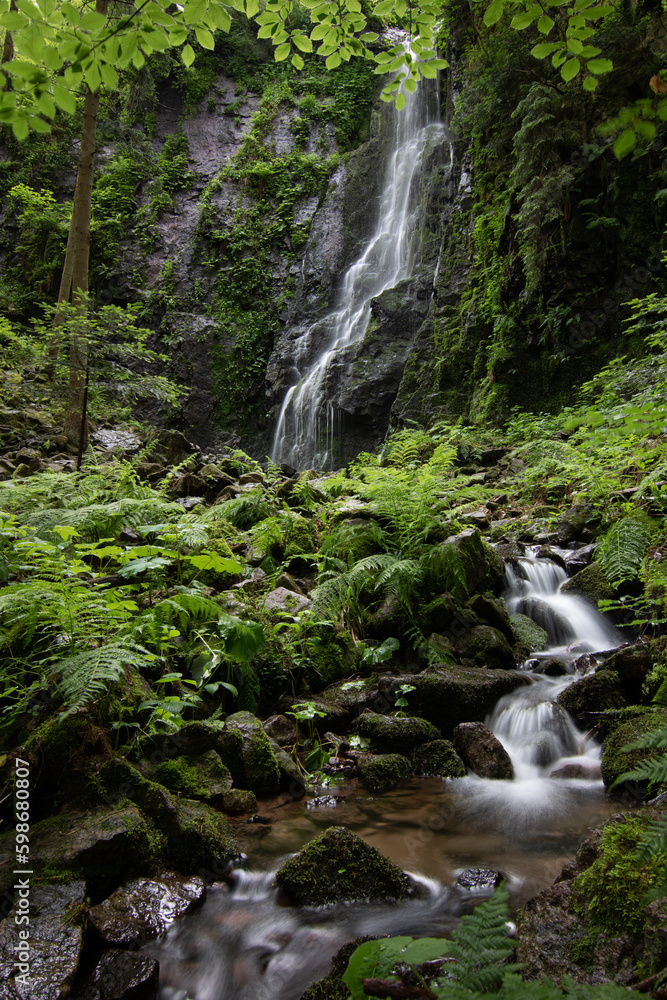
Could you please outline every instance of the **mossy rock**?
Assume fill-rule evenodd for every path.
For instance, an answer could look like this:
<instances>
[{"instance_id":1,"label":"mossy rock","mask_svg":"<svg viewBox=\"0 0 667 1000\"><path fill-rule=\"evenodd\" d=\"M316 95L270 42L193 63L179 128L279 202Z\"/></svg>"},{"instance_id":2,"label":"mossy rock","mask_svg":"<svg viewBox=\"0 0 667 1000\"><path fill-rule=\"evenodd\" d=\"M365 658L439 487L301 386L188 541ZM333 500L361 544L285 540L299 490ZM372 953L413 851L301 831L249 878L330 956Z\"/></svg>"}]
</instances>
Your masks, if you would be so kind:
<instances>
[{"instance_id":1,"label":"mossy rock","mask_svg":"<svg viewBox=\"0 0 667 1000\"><path fill-rule=\"evenodd\" d=\"M502 599L482 594L475 594L468 603L468 606L481 621L481 623L491 626L502 634L508 643L512 645L515 639L511 621L506 607Z\"/></svg>"},{"instance_id":2,"label":"mossy rock","mask_svg":"<svg viewBox=\"0 0 667 1000\"><path fill-rule=\"evenodd\" d=\"M182 794L186 797L211 802L222 797L223 793L232 787L232 776L229 770L222 762L216 751L210 750L198 757L181 756L159 764L152 774L153 779L171 790Z\"/></svg>"},{"instance_id":3,"label":"mossy rock","mask_svg":"<svg viewBox=\"0 0 667 1000\"><path fill-rule=\"evenodd\" d=\"M276 884L296 905L315 906L366 899L373 901L411 898L425 894L422 887L374 848L346 828L334 826L310 842L296 856L285 863L276 874Z\"/></svg>"},{"instance_id":4,"label":"mossy rock","mask_svg":"<svg viewBox=\"0 0 667 1000\"><path fill-rule=\"evenodd\" d=\"M391 753L409 753L423 744L440 738L440 734L434 725L419 717L379 715L366 710L358 719L354 727L359 735L369 738L374 749Z\"/></svg>"},{"instance_id":5,"label":"mossy rock","mask_svg":"<svg viewBox=\"0 0 667 1000\"><path fill-rule=\"evenodd\" d=\"M463 659L472 660L477 666L495 669L511 669L514 665L514 654L505 636L497 629L488 625L480 625L466 631L456 641L454 647L456 654Z\"/></svg>"},{"instance_id":6,"label":"mossy rock","mask_svg":"<svg viewBox=\"0 0 667 1000\"><path fill-rule=\"evenodd\" d=\"M362 784L372 792L383 792L397 788L411 776L411 764L407 758L399 754L387 754L373 757L364 761L359 767L359 774Z\"/></svg>"},{"instance_id":7,"label":"mossy rock","mask_svg":"<svg viewBox=\"0 0 667 1000\"><path fill-rule=\"evenodd\" d=\"M600 563L592 562L573 576L562 585L561 592L576 596L580 596L586 599L596 607L599 600L607 600L613 598L614 590L606 576Z\"/></svg>"},{"instance_id":8,"label":"mossy rock","mask_svg":"<svg viewBox=\"0 0 667 1000\"><path fill-rule=\"evenodd\" d=\"M174 800L176 814L172 823L166 831L165 855L168 864L185 874L199 871L203 868L213 874L220 873L228 860L237 854L237 846L231 830L225 818L217 811L203 803L188 799Z\"/></svg>"},{"instance_id":9,"label":"mossy rock","mask_svg":"<svg viewBox=\"0 0 667 1000\"><path fill-rule=\"evenodd\" d=\"M223 792L220 807L223 813L233 816L237 816L255 812L257 808L257 801L254 793L248 790L231 788Z\"/></svg>"},{"instance_id":10,"label":"mossy rock","mask_svg":"<svg viewBox=\"0 0 667 1000\"><path fill-rule=\"evenodd\" d=\"M235 785L242 784L244 779L243 748L243 736L237 728L226 726L225 722L215 721L194 721L185 724L173 734L146 737L139 742L138 750L141 756L149 760L152 765L157 765L184 755L192 759L201 756L211 750L215 751L231 774Z\"/></svg>"},{"instance_id":11,"label":"mossy rock","mask_svg":"<svg viewBox=\"0 0 667 1000\"><path fill-rule=\"evenodd\" d=\"M447 740L439 739L420 746L415 756L415 771L425 776L433 776L449 778L465 777L467 773L466 767L456 752L452 743Z\"/></svg>"},{"instance_id":12,"label":"mossy rock","mask_svg":"<svg viewBox=\"0 0 667 1000\"><path fill-rule=\"evenodd\" d=\"M590 713L594 713L622 708L628 704L618 675L610 670L600 669L573 683L558 695L556 702L578 719L582 719Z\"/></svg>"},{"instance_id":13,"label":"mossy rock","mask_svg":"<svg viewBox=\"0 0 667 1000\"><path fill-rule=\"evenodd\" d=\"M483 721L502 696L510 693L520 686L531 683L530 678L516 671L494 670L461 667L435 666L414 677L416 704L423 717L434 723L446 738L450 738L456 726L463 721Z\"/></svg>"},{"instance_id":14,"label":"mossy rock","mask_svg":"<svg viewBox=\"0 0 667 1000\"><path fill-rule=\"evenodd\" d=\"M482 537L478 529L470 528L447 540L445 544L454 546L460 560L465 576L469 595L490 590L494 591L501 587L505 577L505 568L502 559L496 552Z\"/></svg>"},{"instance_id":15,"label":"mossy rock","mask_svg":"<svg viewBox=\"0 0 667 1000\"><path fill-rule=\"evenodd\" d=\"M326 976L310 986L299 1000L349 1000L350 996L349 990L342 978L347 970L350 958L358 946L374 938L369 936L358 938L343 945L333 958L331 966Z\"/></svg>"},{"instance_id":16,"label":"mossy rock","mask_svg":"<svg viewBox=\"0 0 667 1000\"><path fill-rule=\"evenodd\" d=\"M225 726L228 730L240 733L242 740L242 753L244 780L242 784L259 796L276 795L280 788L280 772L278 762L270 742L259 720L249 712L237 712L227 718Z\"/></svg>"},{"instance_id":17,"label":"mossy rock","mask_svg":"<svg viewBox=\"0 0 667 1000\"><path fill-rule=\"evenodd\" d=\"M664 755L664 750L656 749L639 749L628 751L624 750L625 746L658 729L667 726L667 709L639 710L634 718L620 722L605 739L603 746L601 769L605 787L609 788L617 778L625 772L633 769L645 761ZM633 797L648 797L649 793L646 782L632 782L628 787ZM659 789L653 788L651 792L655 793Z\"/></svg>"},{"instance_id":18,"label":"mossy rock","mask_svg":"<svg viewBox=\"0 0 667 1000\"><path fill-rule=\"evenodd\" d=\"M529 617L523 614L515 613L510 616L511 624L514 635L514 651L518 661L529 658L531 654L545 650L549 644L549 637L546 631Z\"/></svg>"},{"instance_id":19,"label":"mossy rock","mask_svg":"<svg viewBox=\"0 0 667 1000\"><path fill-rule=\"evenodd\" d=\"M25 743L26 751L39 759L38 777L34 788L35 816L39 815L39 802L50 803L55 795L69 805L93 806L99 803L102 790L98 775L98 768L113 757L107 732L85 715L74 715L62 721L53 716L37 728Z\"/></svg>"},{"instance_id":20,"label":"mossy rock","mask_svg":"<svg viewBox=\"0 0 667 1000\"><path fill-rule=\"evenodd\" d=\"M319 641L315 644L308 644L308 655L313 667L306 667L306 679L312 691L318 691L336 681L345 679L357 671L361 653L350 634L344 628L321 625L315 629L315 636Z\"/></svg>"}]
</instances>

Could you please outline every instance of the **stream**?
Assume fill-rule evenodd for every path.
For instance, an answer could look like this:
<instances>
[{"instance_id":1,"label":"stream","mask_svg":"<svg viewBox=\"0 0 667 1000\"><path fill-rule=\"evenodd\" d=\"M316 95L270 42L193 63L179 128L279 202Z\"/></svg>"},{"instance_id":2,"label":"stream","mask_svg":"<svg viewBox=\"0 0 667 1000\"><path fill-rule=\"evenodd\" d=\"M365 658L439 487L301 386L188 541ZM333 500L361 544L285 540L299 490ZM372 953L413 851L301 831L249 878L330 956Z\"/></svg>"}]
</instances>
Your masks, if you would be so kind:
<instances>
[{"instance_id":1,"label":"stream","mask_svg":"<svg viewBox=\"0 0 667 1000\"><path fill-rule=\"evenodd\" d=\"M172 926L163 938L144 946L160 963L160 1000L298 1000L307 987L327 973L333 955L347 941L364 934L447 935L457 919L480 895L455 885L462 871L473 866L502 871L514 906L519 906L553 881L590 830L619 809L605 795L599 772L600 748L591 737L581 732L554 699L575 679L583 658L594 661L594 652L616 648L622 641L619 633L582 599L559 592L566 575L560 567L531 553L508 567L507 609L531 615L550 633L550 647L522 665L534 682L502 698L486 722L509 752L515 771L515 780L412 778L409 785L380 795L367 792L356 780L322 789L317 797L294 802L284 797L261 804L261 815L271 822L258 825L245 861L227 883L213 884L201 909ZM427 898L391 904L344 904L319 909L288 906L273 886L273 874L288 857L328 827L345 825L428 887ZM539 674L542 665L559 660L566 673L556 677Z\"/></svg>"}]
</instances>

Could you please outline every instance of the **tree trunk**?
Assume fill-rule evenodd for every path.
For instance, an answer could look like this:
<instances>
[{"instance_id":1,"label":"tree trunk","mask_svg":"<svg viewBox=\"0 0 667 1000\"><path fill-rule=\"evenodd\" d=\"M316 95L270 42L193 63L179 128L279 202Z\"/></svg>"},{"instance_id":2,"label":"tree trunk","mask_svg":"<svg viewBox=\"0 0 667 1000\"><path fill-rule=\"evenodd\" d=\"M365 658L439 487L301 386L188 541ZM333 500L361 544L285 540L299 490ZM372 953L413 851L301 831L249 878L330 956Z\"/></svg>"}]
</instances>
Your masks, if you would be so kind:
<instances>
[{"instance_id":1,"label":"tree trunk","mask_svg":"<svg viewBox=\"0 0 667 1000\"><path fill-rule=\"evenodd\" d=\"M87 433L85 423L84 389L88 364L85 326L88 309L87 301L90 242L91 209L96 141L97 122L100 99L100 90L94 93L88 88L86 92L78 169L66 253L58 299L59 303L71 300L80 315L82 334L73 334L70 341L69 378L69 407L64 429L70 443L78 448L87 444ZM96 12L106 15L109 0L96 0ZM56 313L55 324L61 321Z\"/></svg>"},{"instance_id":2,"label":"tree trunk","mask_svg":"<svg viewBox=\"0 0 667 1000\"><path fill-rule=\"evenodd\" d=\"M6 29L4 40L1 62L4 64L11 62L14 57L14 46L12 33ZM4 80L0 80L0 91L6 90L9 85L9 77L6 75ZM16 0L11 0L10 7L10 11L14 12L17 11Z\"/></svg>"}]
</instances>

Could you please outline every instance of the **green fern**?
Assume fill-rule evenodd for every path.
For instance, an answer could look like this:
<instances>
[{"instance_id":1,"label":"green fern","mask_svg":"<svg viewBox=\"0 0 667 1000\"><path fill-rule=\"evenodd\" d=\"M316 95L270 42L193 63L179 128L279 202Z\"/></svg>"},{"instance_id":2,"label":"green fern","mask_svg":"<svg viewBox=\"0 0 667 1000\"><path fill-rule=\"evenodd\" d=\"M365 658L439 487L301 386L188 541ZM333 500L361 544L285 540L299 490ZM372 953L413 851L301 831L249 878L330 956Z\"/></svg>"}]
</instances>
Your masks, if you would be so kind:
<instances>
[{"instance_id":1,"label":"green fern","mask_svg":"<svg viewBox=\"0 0 667 1000\"><path fill-rule=\"evenodd\" d=\"M598 557L610 582L615 585L627 580L632 580L636 578L641 567L651 538L650 532L638 517L629 515L616 522L606 534L598 550Z\"/></svg>"},{"instance_id":2,"label":"green fern","mask_svg":"<svg viewBox=\"0 0 667 1000\"><path fill-rule=\"evenodd\" d=\"M447 974L455 979L465 991L496 992L501 986L503 971L513 971L519 967L503 965L513 949L513 944L507 933L507 925L509 906L509 895L502 885L491 898L479 904L472 914L464 915L453 931L449 952L455 960L447 965Z\"/></svg>"},{"instance_id":3,"label":"green fern","mask_svg":"<svg viewBox=\"0 0 667 1000\"><path fill-rule=\"evenodd\" d=\"M93 504L75 509L53 508L43 508L34 510L25 517L25 523L31 526L38 535L49 537L55 528L60 526L74 528L82 538L92 541L105 537L113 537L124 527L134 527L154 521L159 522L170 521L182 515L183 511L179 505L153 497L144 499L126 498L103 504Z\"/></svg>"},{"instance_id":4,"label":"green fern","mask_svg":"<svg viewBox=\"0 0 667 1000\"><path fill-rule=\"evenodd\" d=\"M110 686L118 683L123 679L127 668L131 666L139 670L149 667L154 661L154 657L142 647L128 640L123 640L118 642L108 643L101 647L84 651L59 661L57 665L57 673L61 678L57 689L64 702L64 711L62 718L67 717L107 693Z\"/></svg>"}]
</instances>

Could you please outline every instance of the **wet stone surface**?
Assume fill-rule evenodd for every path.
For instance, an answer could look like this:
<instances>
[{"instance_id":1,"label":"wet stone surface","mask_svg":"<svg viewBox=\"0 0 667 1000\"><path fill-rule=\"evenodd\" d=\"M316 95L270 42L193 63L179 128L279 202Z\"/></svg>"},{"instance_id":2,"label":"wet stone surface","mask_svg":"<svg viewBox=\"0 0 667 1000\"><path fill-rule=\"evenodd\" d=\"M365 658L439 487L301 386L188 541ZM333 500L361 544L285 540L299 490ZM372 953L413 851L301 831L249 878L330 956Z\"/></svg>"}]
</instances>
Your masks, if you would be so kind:
<instances>
[{"instance_id":1,"label":"wet stone surface","mask_svg":"<svg viewBox=\"0 0 667 1000\"><path fill-rule=\"evenodd\" d=\"M104 943L122 945L145 941L162 934L173 921L191 910L204 900L207 891L203 882L198 876L188 878L176 873L169 873L158 879L136 878L125 883L105 901L91 908L89 915L90 923Z\"/></svg>"}]
</instances>

